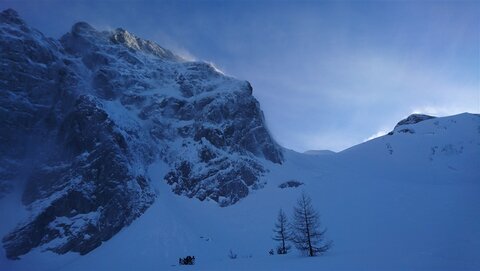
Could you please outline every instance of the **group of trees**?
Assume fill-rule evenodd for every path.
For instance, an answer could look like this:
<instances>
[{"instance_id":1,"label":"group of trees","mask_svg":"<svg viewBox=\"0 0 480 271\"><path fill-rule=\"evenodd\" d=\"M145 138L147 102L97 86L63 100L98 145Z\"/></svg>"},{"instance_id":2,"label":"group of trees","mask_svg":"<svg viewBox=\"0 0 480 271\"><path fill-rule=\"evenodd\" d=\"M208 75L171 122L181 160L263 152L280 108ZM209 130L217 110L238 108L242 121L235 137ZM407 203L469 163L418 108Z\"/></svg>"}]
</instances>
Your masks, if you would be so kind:
<instances>
[{"instance_id":1,"label":"group of trees","mask_svg":"<svg viewBox=\"0 0 480 271\"><path fill-rule=\"evenodd\" d=\"M294 207L292 223L289 223L287 216L281 208L280 210L273 230L274 232L273 240L278 241L277 254L286 254L291 247L288 243L292 242L298 250L305 252L310 256L321 255L332 247L332 241L326 240L325 237L326 229L322 229L318 212L313 207L310 197L304 193L303 193L297 201L297 205Z\"/></svg>"}]
</instances>

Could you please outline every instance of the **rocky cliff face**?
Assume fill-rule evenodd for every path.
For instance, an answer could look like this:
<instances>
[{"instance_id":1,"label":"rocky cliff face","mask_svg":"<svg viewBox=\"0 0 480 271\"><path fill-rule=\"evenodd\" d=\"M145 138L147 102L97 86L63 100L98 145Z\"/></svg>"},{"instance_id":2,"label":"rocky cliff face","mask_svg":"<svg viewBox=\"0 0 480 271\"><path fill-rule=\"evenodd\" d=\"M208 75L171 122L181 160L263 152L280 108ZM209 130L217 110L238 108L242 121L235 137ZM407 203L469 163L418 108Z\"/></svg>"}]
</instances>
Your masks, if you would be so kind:
<instances>
[{"instance_id":1,"label":"rocky cliff face","mask_svg":"<svg viewBox=\"0 0 480 271\"><path fill-rule=\"evenodd\" d=\"M247 196L250 190L262 187L261 176L265 171L260 161L264 159L281 164L283 159L281 150L268 133L259 104L252 95L251 84L224 75L209 64L201 62L189 62L152 42L141 39L122 29L111 31L98 31L86 23L78 23L58 41L46 37L38 31L27 26L12 9L0 12L0 96L0 197L16 186L24 186L23 201L32 215L2 239L9 258L14 259L37 247L59 253L73 251L85 254L97 247L142 214L156 198L151 186L152 181L164 181L171 185L173 192L202 200L211 199L223 206L228 206ZM163 180L149 180L146 173L148 165L160 159L172 167Z\"/></svg>"}]
</instances>

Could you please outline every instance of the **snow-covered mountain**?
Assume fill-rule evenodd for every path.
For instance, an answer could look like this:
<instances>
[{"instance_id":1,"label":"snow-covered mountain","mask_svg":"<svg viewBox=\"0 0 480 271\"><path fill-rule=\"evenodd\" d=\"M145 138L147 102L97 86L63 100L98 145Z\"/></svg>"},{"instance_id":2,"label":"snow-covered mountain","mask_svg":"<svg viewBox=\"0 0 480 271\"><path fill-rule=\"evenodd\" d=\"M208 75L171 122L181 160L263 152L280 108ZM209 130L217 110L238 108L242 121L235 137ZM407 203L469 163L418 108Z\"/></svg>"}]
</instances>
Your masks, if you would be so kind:
<instances>
[{"instance_id":1,"label":"snow-covered mountain","mask_svg":"<svg viewBox=\"0 0 480 271\"><path fill-rule=\"evenodd\" d=\"M5 10L0 15L1 80L0 85L1 124L2 194L23 185L22 200L32 214L2 239L8 258L14 259L39 246L60 253L73 251L85 254L97 247L139 216L155 201L155 195L150 182L167 180L175 193L204 200L213 200L223 206L231 205L265 184L260 178L266 171L258 160L265 159L281 164L283 158L281 150L269 135L258 103L252 95L252 88L248 82L225 76L208 63L187 61L152 42L143 40L122 29L111 31L98 31L86 23L78 23L58 41L46 37L38 31L26 25L14 10ZM151 181L146 173L147 166L158 160L165 161L172 168L163 176Z\"/></svg>"},{"instance_id":2,"label":"snow-covered mountain","mask_svg":"<svg viewBox=\"0 0 480 271\"><path fill-rule=\"evenodd\" d=\"M0 12L0 65L0 99L0 234L3 238L0 269L15 270L79 270L173 270L186 268L177 265L179 256L196 255L198 270L353 270L447 270L480 269L480 132L480 115L466 113L454 116L436 118L424 115L412 115L398 123L390 133L337 153L321 155L302 154L280 148L268 133L258 102L253 97L251 84L224 75L207 63L187 61L154 43L139 38L125 30L99 31L85 23L78 23L58 41L48 38L25 24L13 10ZM272 229L279 207L289 214L301 191L308 193L321 214L321 221L328 229L328 237L334 241L334 248L323 257L309 258L301 257L295 252L282 256L269 256L268 251L277 245L272 240ZM227 257L230 250L239 255L235 261ZM298 181L299 186L281 185Z\"/></svg>"}]
</instances>

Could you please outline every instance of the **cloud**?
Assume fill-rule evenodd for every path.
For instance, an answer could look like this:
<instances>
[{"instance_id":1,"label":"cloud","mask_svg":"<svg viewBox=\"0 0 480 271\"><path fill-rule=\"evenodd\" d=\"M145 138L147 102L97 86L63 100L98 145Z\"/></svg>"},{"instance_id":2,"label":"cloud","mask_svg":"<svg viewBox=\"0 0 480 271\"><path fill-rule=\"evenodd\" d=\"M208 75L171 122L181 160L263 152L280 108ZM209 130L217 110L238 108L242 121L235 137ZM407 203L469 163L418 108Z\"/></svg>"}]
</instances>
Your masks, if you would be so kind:
<instances>
[{"instance_id":1,"label":"cloud","mask_svg":"<svg viewBox=\"0 0 480 271\"><path fill-rule=\"evenodd\" d=\"M473 101L473 103L469 105L459 106L451 105L453 106L428 106L430 105L425 106L417 107L412 110L412 114L425 114L439 117L444 116L448 116L466 112L474 113L478 113L480 108L479 106L475 106Z\"/></svg>"},{"instance_id":2,"label":"cloud","mask_svg":"<svg viewBox=\"0 0 480 271\"><path fill-rule=\"evenodd\" d=\"M373 139L376 138L386 135L388 132L385 130L381 130L376 133L370 136L362 142L365 142Z\"/></svg>"},{"instance_id":3,"label":"cloud","mask_svg":"<svg viewBox=\"0 0 480 271\"><path fill-rule=\"evenodd\" d=\"M175 54L179 56L187 61L195 61L198 59L193 54L186 49L182 47L175 47L169 46L169 48L168 49L172 51Z\"/></svg>"}]
</instances>

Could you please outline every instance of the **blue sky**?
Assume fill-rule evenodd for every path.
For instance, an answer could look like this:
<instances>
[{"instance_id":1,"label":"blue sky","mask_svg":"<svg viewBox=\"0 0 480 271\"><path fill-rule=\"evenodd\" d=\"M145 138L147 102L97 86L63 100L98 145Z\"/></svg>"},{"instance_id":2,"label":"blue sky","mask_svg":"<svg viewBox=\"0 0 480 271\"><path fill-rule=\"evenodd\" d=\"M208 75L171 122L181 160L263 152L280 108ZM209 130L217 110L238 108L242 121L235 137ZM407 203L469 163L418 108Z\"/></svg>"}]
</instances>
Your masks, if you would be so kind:
<instances>
[{"instance_id":1,"label":"blue sky","mask_svg":"<svg viewBox=\"0 0 480 271\"><path fill-rule=\"evenodd\" d=\"M362 142L371 137L391 130L396 122L413 112L426 113L441 116L467 112L480 113L480 2L473 1L241 1L46 1L1 0L0 8L15 8L27 22L49 36L57 38L68 31L74 22L86 21L99 29L122 27L143 38L149 39L186 57L212 62L226 74L250 81L254 88L254 95L260 102L270 129L276 140L285 147L301 151L312 149L329 149L338 151Z\"/></svg>"}]
</instances>

